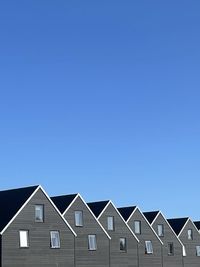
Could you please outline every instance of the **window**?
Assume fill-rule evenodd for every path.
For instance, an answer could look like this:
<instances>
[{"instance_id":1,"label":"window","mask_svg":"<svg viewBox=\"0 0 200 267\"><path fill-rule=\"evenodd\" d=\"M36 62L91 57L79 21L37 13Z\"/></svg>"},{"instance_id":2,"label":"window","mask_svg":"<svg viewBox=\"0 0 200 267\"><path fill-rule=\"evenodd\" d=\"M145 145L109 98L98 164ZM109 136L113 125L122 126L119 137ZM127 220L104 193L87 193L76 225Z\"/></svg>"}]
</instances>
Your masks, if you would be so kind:
<instances>
[{"instance_id":1,"label":"window","mask_svg":"<svg viewBox=\"0 0 200 267\"><path fill-rule=\"evenodd\" d=\"M42 205L35 205L35 222L44 222L44 206Z\"/></svg>"},{"instance_id":2,"label":"window","mask_svg":"<svg viewBox=\"0 0 200 267\"><path fill-rule=\"evenodd\" d=\"M108 217L107 218L107 229L113 231L114 229L114 217L110 216Z\"/></svg>"},{"instance_id":3,"label":"window","mask_svg":"<svg viewBox=\"0 0 200 267\"><path fill-rule=\"evenodd\" d=\"M185 258L186 254L186 250L184 244L182 248L183 255Z\"/></svg>"},{"instance_id":4,"label":"window","mask_svg":"<svg viewBox=\"0 0 200 267\"><path fill-rule=\"evenodd\" d=\"M134 230L135 234L141 234L141 221L134 221Z\"/></svg>"},{"instance_id":5,"label":"window","mask_svg":"<svg viewBox=\"0 0 200 267\"><path fill-rule=\"evenodd\" d=\"M51 248L60 248L60 236L59 231L51 231L50 234L51 239L50 240Z\"/></svg>"},{"instance_id":6,"label":"window","mask_svg":"<svg viewBox=\"0 0 200 267\"><path fill-rule=\"evenodd\" d=\"M199 258L200 254L200 246L196 246L196 254Z\"/></svg>"},{"instance_id":7,"label":"window","mask_svg":"<svg viewBox=\"0 0 200 267\"><path fill-rule=\"evenodd\" d=\"M28 230L20 230L19 232L20 244L20 248L25 248L29 247L29 234Z\"/></svg>"},{"instance_id":8,"label":"window","mask_svg":"<svg viewBox=\"0 0 200 267\"><path fill-rule=\"evenodd\" d=\"M174 254L174 244L172 243L168 243L168 254L169 256L173 256Z\"/></svg>"},{"instance_id":9,"label":"window","mask_svg":"<svg viewBox=\"0 0 200 267\"><path fill-rule=\"evenodd\" d=\"M164 235L164 225L162 224L158 224L158 235L159 237L163 237Z\"/></svg>"},{"instance_id":10,"label":"window","mask_svg":"<svg viewBox=\"0 0 200 267\"><path fill-rule=\"evenodd\" d=\"M119 242L120 246L120 251L126 251L127 250L126 239L127 238L120 238Z\"/></svg>"},{"instance_id":11,"label":"window","mask_svg":"<svg viewBox=\"0 0 200 267\"><path fill-rule=\"evenodd\" d=\"M187 233L188 235L188 240L193 240L193 234L192 229L188 229Z\"/></svg>"},{"instance_id":12,"label":"window","mask_svg":"<svg viewBox=\"0 0 200 267\"><path fill-rule=\"evenodd\" d=\"M96 250L97 248L96 235L88 235L88 249L91 250Z\"/></svg>"},{"instance_id":13,"label":"window","mask_svg":"<svg viewBox=\"0 0 200 267\"><path fill-rule=\"evenodd\" d=\"M152 241L145 241L145 254L153 254L153 250Z\"/></svg>"},{"instance_id":14,"label":"window","mask_svg":"<svg viewBox=\"0 0 200 267\"><path fill-rule=\"evenodd\" d=\"M75 226L79 227L83 226L83 212L81 211L75 211Z\"/></svg>"}]
</instances>

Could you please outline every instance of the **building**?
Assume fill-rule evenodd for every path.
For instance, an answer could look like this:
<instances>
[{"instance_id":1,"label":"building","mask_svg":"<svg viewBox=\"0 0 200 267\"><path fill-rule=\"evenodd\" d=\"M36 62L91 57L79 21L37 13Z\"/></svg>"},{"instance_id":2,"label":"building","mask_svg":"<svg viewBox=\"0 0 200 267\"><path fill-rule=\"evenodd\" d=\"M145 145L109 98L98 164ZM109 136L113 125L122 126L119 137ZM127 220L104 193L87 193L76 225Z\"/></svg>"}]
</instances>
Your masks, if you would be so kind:
<instances>
[{"instance_id":1,"label":"building","mask_svg":"<svg viewBox=\"0 0 200 267\"><path fill-rule=\"evenodd\" d=\"M0 191L0 223L1 245L1 267L33 267L37 266L44 267L74 267L74 246L76 234L63 217L41 186L33 186L24 188L2 191Z\"/></svg>"},{"instance_id":2,"label":"building","mask_svg":"<svg viewBox=\"0 0 200 267\"><path fill-rule=\"evenodd\" d=\"M151 212L145 212L143 213L163 243L163 251L162 253L163 257L163 267L182 267L183 265L183 245L182 243L164 216L160 211L155 211Z\"/></svg>"},{"instance_id":3,"label":"building","mask_svg":"<svg viewBox=\"0 0 200 267\"><path fill-rule=\"evenodd\" d=\"M110 237L96 218L83 199L80 194L71 194L73 195L68 195L53 197L52 198L53 201L75 232L76 232L77 236L75 240L75 267L109 267L109 255Z\"/></svg>"},{"instance_id":4,"label":"building","mask_svg":"<svg viewBox=\"0 0 200 267\"><path fill-rule=\"evenodd\" d=\"M184 262L184 267L195 267L200 266L200 235L197 228L191 220L191 219L187 217L188 218L184 218L168 219L169 223L183 244L184 246L184 258L183 256Z\"/></svg>"},{"instance_id":5,"label":"building","mask_svg":"<svg viewBox=\"0 0 200 267\"><path fill-rule=\"evenodd\" d=\"M200 233L200 221L194 221L194 224Z\"/></svg>"},{"instance_id":6,"label":"building","mask_svg":"<svg viewBox=\"0 0 200 267\"><path fill-rule=\"evenodd\" d=\"M133 206L129 207L123 207L118 209L121 214L129 226L135 234L139 240L139 247L138 254L139 262L139 266L144 267L150 267L148 266L157 267L162 267L162 246L163 244L161 240L156 233L144 215L137 206Z\"/></svg>"},{"instance_id":7,"label":"building","mask_svg":"<svg viewBox=\"0 0 200 267\"><path fill-rule=\"evenodd\" d=\"M110 246L110 267L134 267L138 266L138 239L130 228L126 223L124 219L111 201L100 201L98 202L93 202L88 204L90 208L111 237Z\"/></svg>"}]
</instances>

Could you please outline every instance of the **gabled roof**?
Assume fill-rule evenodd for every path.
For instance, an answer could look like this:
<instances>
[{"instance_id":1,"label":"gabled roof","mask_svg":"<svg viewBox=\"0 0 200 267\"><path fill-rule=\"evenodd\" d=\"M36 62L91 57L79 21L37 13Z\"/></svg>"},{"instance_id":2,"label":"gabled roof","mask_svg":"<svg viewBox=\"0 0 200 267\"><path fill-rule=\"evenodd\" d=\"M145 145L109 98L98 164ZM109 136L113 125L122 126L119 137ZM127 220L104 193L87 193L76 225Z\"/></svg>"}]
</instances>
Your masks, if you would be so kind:
<instances>
[{"instance_id":1,"label":"gabled roof","mask_svg":"<svg viewBox=\"0 0 200 267\"><path fill-rule=\"evenodd\" d=\"M69 228L75 237L76 236L77 236L75 232L64 218L58 209L50 198L44 190L40 185L35 185L37 186L33 186L21 188L2 191L0 191L0 234L2 235L6 230L9 226L32 198L38 191L39 190L41 190L53 206L58 214Z\"/></svg>"},{"instance_id":2,"label":"gabled roof","mask_svg":"<svg viewBox=\"0 0 200 267\"><path fill-rule=\"evenodd\" d=\"M128 207L122 207L118 208L118 210L124 219L126 221L127 221L133 212L136 208L136 206L132 206Z\"/></svg>"},{"instance_id":3,"label":"gabled roof","mask_svg":"<svg viewBox=\"0 0 200 267\"><path fill-rule=\"evenodd\" d=\"M132 235L136 240L138 243L139 241L139 240L131 229L130 227L124 219L120 212L119 211L116 207L112 202L111 200L105 200L107 201L102 201L87 203L89 207L93 212L97 218L99 220L102 215L109 205L111 205L114 210L115 210L117 214L123 222L124 224L128 229Z\"/></svg>"},{"instance_id":4,"label":"gabled roof","mask_svg":"<svg viewBox=\"0 0 200 267\"><path fill-rule=\"evenodd\" d=\"M61 213L62 215L68 207L72 202L78 194L71 194L69 195L63 195L59 196L51 197L51 199L54 203L58 209Z\"/></svg>"},{"instance_id":5,"label":"gabled roof","mask_svg":"<svg viewBox=\"0 0 200 267\"><path fill-rule=\"evenodd\" d=\"M31 186L29 187L21 188L2 191L0 191L0 233L6 227L11 220L17 213L23 205L30 197L35 191L38 187L39 186Z\"/></svg>"},{"instance_id":6,"label":"gabled roof","mask_svg":"<svg viewBox=\"0 0 200 267\"><path fill-rule=\"evenodd\" d=\"M158 239L161 244L163 244L162 240L159 237L149 222L141 211L138 206L134 206L130 207L126 207L120 208L118 209L121 214L122 208L124 211L122 212L126 213L127 210L127 214L124 214L126 215L124 216L129 218L126 220L127 225L128 224L132 217L133 215L134 217L135 212L138 211L148 225L152 231L155 235L157 239ZM122 214L122 216L125 221L125 218L123 216ZM121 208L121 212L120 210ZM128 216L129 214L129 217Z\"/></svg>"},{"instance_id":7,"label":"gabled roof","mask_svg":"<svg viewBox=\"0 0 200 267\"><path fill-rule=\"evenodd\" d=\"M167 220L171 226L173 230L174 230L177 235L178 236L185 225L189 218L187 217L185 218L181 218L167 219Z\"/></svg>"},{"instance_id":8,"label":"gabled roof","mask_svg":"<svg viewBox=\"0 0 200 267\"><path fill-rule=\"evenodd\" d=\"M194 223L197 229L200 230L200 221L194 221Z\"/></svg>"},{"instance_id":9,"label":"gabled roof","mask_svg":"<svg viewBox=\"0 0 200 267\"><path fill-rule=\"evenodd\" d=\"M110 201L108 200L104 201L93 202L87 203L87 204L97 218L99 217L99 216L106 206Z\"/></svg>"},{"instance_id":10,"label":"gabled roof","mask_svg":"<svg viewBox=\"0 0 200 267\"><path fill-rule=\"evenodd\" d=\"M152 224L152 223L156 217L159 213L159 211L153 211L151 212L143 212L144 215L150 224Z\"/></svg>"}]
</instances>

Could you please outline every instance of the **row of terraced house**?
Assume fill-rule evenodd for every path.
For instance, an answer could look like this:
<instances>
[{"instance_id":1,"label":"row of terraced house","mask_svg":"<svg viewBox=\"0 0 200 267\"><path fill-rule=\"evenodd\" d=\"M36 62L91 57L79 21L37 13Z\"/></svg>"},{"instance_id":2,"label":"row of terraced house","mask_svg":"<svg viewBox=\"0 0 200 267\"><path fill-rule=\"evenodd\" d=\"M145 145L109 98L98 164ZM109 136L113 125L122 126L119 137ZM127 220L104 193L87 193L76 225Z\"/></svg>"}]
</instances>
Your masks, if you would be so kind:
<instances>
[{"instance_id":1,"label":"row of terraced house","mask_svg":"<svg viewBox=\"0 0 200 267\"><path fill-rule=\"evenodd\" d=\"M102 201L86 203L80 194L75 194L50 197L48 195L41 186L33 186L29 187L0 191L0 267L87 267L200 267L200 222L194 222L189 218L166 219L160 211L143 212L136 206L118 208L110 201Z\"/></svg>"}]
</instances>

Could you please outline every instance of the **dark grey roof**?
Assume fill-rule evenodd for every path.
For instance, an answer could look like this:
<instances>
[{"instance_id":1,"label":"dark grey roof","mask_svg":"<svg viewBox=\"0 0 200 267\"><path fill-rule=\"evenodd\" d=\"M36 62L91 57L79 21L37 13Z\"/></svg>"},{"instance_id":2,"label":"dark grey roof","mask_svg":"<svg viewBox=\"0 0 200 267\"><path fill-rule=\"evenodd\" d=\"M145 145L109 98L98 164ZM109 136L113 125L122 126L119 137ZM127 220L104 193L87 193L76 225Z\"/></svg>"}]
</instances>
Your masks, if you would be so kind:
<instances>
[{"instance_id":1,"label":"dark grey roof","mask_svg":"<svg viewBox=\"0 0 200 267\"><path fill-rule=\"evenodd\" d=\"M129 207L122 207L118 208L118 210L126 222L130 216L136 208L136 206L131 206Z\"/></svg>"},{"instance_id":2,"label":"dark grey roof","mask_svg":"<svg viewBox=\"0 0 200 267\"><path fill-rule=\"evenodd\" d=\"M32 194L38 187L38 185L36 186L34 186L16 189L6 190L4 191L0 191L0 231L2 231L10 221L16 214L19 210Z\"/></svg>"},{"instance_id":3,"label":"dark grey roof","mask_svg":"<svg viewBox=\"0 0 200 267\"><path fill-rule=\"evenodd\" d=\"M108 203L110 201L108 200L104 201L93 202L87 203L87 204L92 211L96 217L98 217Z\"/></svg>"},{"instance_id":4,"label":"dark grey roof","mask_svg":"<svg viewBox=\"0 0 200 267\"><path fill-rule=\"evenodd\" d=\"M200 221L194 221L194 223L198 230L200 230Z\"/></svg>"},{"instance_id":5,"label":"dark grey roof","mask_svg":"<svg viewBox=\"0 0 200 267\"><path fill-rule=\"evenodd\" d=\"M144 215L150 224L152 224L153 221L157 215L158 215L159 211L153 211L151 212L143 212Z\"/></svg>"},{"instance_id":6,"label":"dark grey roof","mask_svg":"<svg viewBox=\"0 0 200 267\"><path fill-rule=\"evenodd\" d=\"M61 213L62 215L68 207L77 195L78 194L69 194L71 195L66 195L51 197L51 199L54 203L58 209Z\"/></svg>"},{"instance_id":7,"label":"dark grey roof","mask_svg":"<svg viewBox=\"0 0 200 267\"><path fill-rule=\"evenodd\" d=\"M171 226L174 231L178 236L184 226L188 219L188 217L184 218L183 218L167 219L167 220Z\"/></svg>"}]
</instances>

